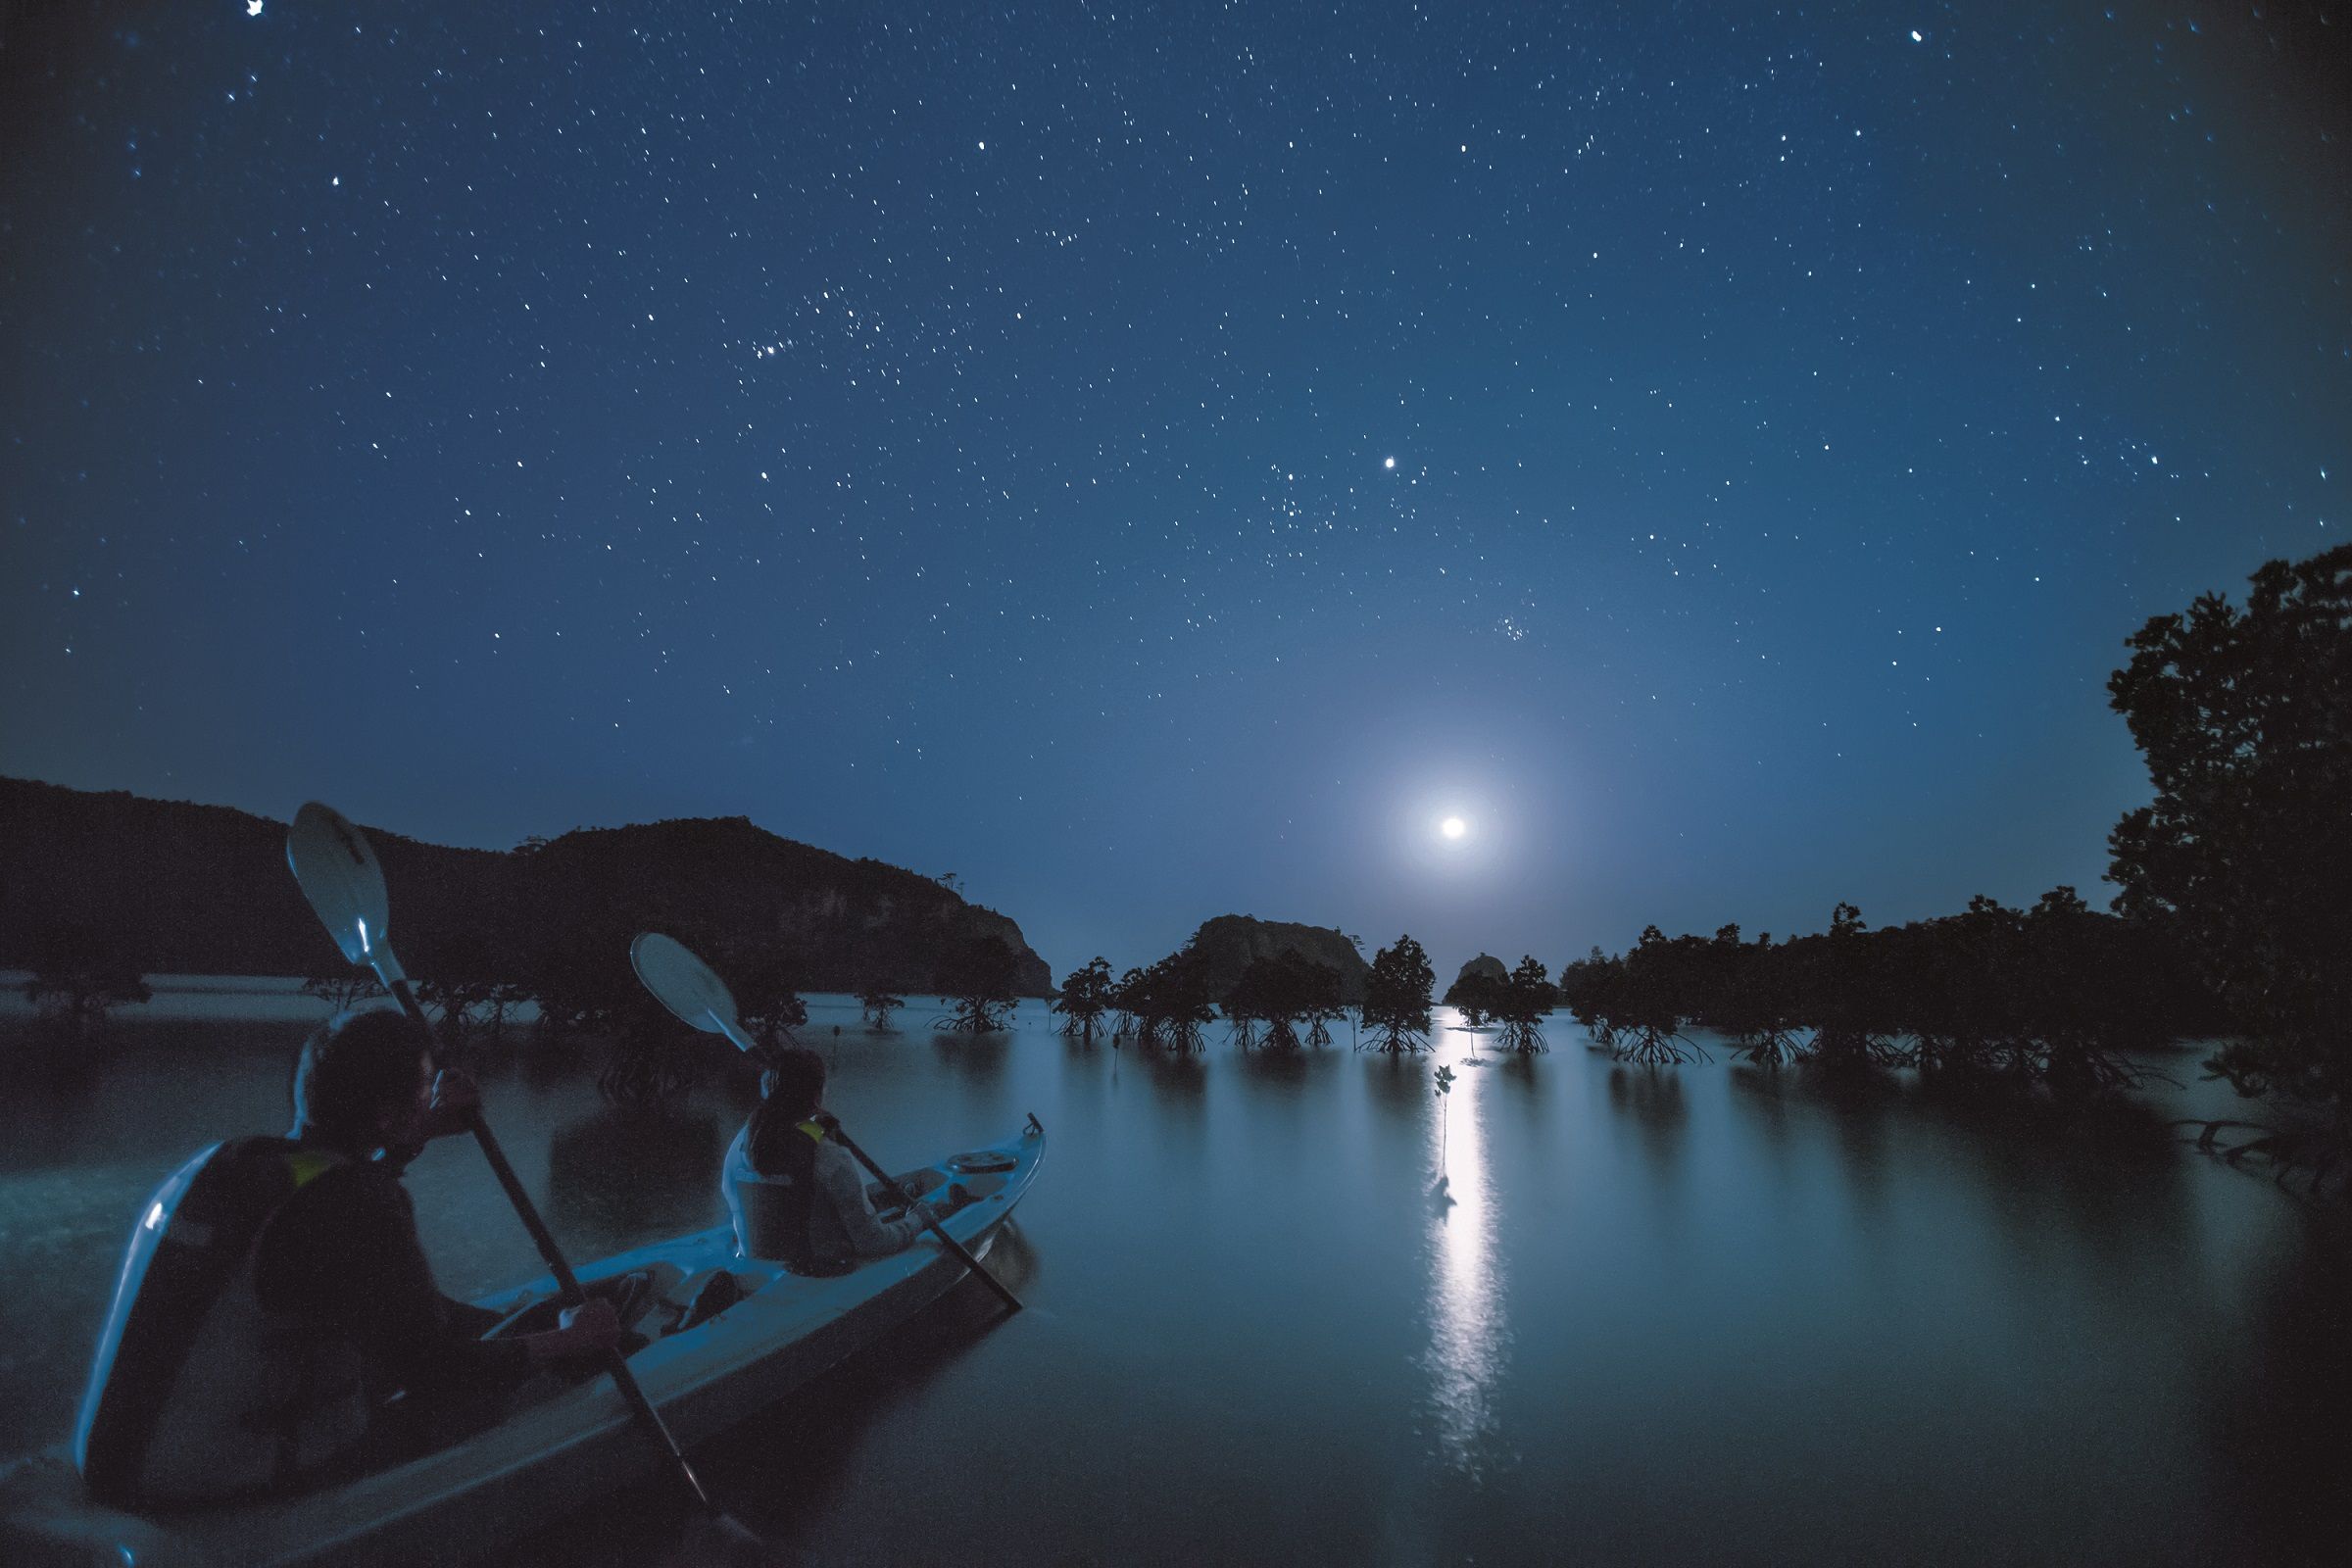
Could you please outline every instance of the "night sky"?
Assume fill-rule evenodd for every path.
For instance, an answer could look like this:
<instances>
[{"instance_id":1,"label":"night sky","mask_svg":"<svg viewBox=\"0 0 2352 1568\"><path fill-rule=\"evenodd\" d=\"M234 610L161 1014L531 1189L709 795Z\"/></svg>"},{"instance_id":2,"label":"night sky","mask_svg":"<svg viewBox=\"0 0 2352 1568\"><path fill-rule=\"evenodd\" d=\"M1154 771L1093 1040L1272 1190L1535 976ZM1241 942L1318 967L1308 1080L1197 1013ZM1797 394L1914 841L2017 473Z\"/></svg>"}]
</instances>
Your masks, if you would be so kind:
<instances>
[{"instance_id":1,"label":"night sky","mask_svg":"<svg viewBox=\"0 0 2352 1568\"><path fill-rule=\"evenodd\" d=\"M735 813L812 844L941 873L1016 918L1058 973L1096 953L1143 962L1227 910L1422 938L1444 975L1478 948L1557 963L1642 928L1818 930L1840 898L1885 924L2072 882L2102 904L2105 831L2146 782L2103 685L2139 621L2352 528L2352 161L2344 21L2296 6L1484 6L337 5L186 0L173 5L13 8L0 53L0 773L286 813L307 797L423 839L499 847L578 825Z\"/></svg>"}]
</instances>

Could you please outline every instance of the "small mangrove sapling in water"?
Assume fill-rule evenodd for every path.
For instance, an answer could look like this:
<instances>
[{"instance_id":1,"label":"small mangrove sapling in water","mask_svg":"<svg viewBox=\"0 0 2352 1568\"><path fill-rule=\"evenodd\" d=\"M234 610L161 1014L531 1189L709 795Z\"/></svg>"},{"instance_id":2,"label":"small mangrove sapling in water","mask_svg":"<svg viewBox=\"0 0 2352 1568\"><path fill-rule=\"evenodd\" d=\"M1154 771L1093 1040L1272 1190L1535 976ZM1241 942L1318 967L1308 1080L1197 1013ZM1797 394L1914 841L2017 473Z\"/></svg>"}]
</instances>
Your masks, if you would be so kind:
<instances>
[{"instance_id":1,"label":"small mangrove sapling in water","mask_svg":"<svg viewBox=\"0 0 2352 1568\"><path fill-rule=\"evenodd\" d=\"M1441 1108L1441 1177L1446 1176L1449 1126L1448 1112L1450 1092L1455 1076L1449 1065L1440 1064L1435 1072L1435 1086Z\"/></svg>"},{"instance_id":2,"label":"small mangrove sapling in water","mask_svg":"<svg viewBox=\"0 0 2352 1568\"><path fill-rule=\"evenodd\" d=\"M904 998L891 993L886 985L878 980L871 983L859 993L861 1013L871 1029L878 1031L890 1029L890 1013L906 1004Z\"/></svg>"}]
</instances>

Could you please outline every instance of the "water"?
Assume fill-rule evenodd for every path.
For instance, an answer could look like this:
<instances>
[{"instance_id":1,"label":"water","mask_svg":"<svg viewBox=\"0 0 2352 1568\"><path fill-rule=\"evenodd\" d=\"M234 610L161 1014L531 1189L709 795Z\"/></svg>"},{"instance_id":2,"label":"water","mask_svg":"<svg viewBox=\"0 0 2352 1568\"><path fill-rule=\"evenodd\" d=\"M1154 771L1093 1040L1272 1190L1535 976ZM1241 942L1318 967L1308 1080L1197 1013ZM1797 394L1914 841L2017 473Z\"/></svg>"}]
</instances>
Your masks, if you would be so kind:
<instances>
[{"instance_id":1,"label":"water","mask_svg":"<svg viewBox=\"0 0 2352 1568\"><path fill-rule=\"evenodd\" d=\"M736 1512L819 1560L1764 1561L1800 1559L2240 1561L2297 1554L2342 1463L2301 1424L2345 1408L2345 1269L2305 1210L2260 1182L2170 1146L2152 1115L2099 1130L1957 1102L1900 1082L1853 1090L1724 1064L1639 1071L1588 1052L1563 1017L1535 1060L1463 1059L1484 1036L1441 1034L1456 1086L1441 1105L1429 1057L1397 1061L1334 1048L1288 1060L1212 1051L1188 1061L1063 1042L1035 1003L1004 1038L940 1039L920 1026L869 1036L847 999L814 998L806 1041L834 1058L833 1107L877 1157L903 1165L1007 1132L1033 1109L1050 1129L1049 1158L999 1259L1029 1310L1003 1320L974 1287L699 1459ZM297 1017L119 1024L113 1058L73 1087L17 1087L0 1110L0 1232L15 1262L0 1340L0 1415L14 1450L63 1435L115 1251L142 1195L174 1160L213 1136L280 1127ZM721 1218L711 1176L749 1090L715 1070L674 1110L635 1115L603 1105L586 1071L556 1064L492 1073L486 1102L511 1156L574 1256L592 1256ZM460 1295L537 1272L528 1244L465 1141L432 1150L410 1176L442 1284ZM641 1560L667 1500L649 1492L530 1546L546 1562ZM2151 1097L2161 1115L2237 1108L2205 1087Z\"/></svg>"}]
</instances>

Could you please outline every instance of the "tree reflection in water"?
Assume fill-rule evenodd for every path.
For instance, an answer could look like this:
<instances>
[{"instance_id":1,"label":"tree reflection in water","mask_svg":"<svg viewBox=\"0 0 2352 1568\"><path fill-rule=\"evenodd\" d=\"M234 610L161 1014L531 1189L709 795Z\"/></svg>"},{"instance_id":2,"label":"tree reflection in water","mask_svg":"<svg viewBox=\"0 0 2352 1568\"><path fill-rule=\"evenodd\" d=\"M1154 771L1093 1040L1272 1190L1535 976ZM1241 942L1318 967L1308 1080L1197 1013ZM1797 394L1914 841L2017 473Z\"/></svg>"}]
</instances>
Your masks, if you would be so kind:
<instances>
[{"instance_id":1,"label":"tree reflection in water","mask_svg":"<svg viewBox=\"0 0 2352 1568\"><path fill-rule=\"evenodd\" d=\"M2226 1512L2247 1528L2246 1560L2316 1563L2341 1559L2344 1500L2352 1482L2352 1239L2345 1236L2339 1215L2314 1223L2308 1246L2291 1254L2256 1299L2249 1356L2217 1351L2203 1370L2207 1432Z\"/></svg>"},{"instance_id":2,"label":"tree reflection in water","mask_svg":"<svg viewBox=\"0 0 2352 1568\"><path fill-rule=\"evenodd\" d=\"M1660 1177L1673 1175L1679 1169L1689 1115L1682 1079L1676 1070L1651 1066L1613 1066L1607 1074L1607 1095L1613 1109L1630 1113L1644 1153Z\"/></svg>"},{"instance_id":3,"label":"tree reflection in water","mask_svg":"<svg viewBox=\"0 0 2352 1568\"><path fill-rule=\"evenodd\" d=\"M554 1133L549 1150L549 1205L559 1229L598 1239L597 1252L623 1248L717 1222L719 1167L726 1137L715 1112L678 1107L607 1105Z\"/></svg>"},{"instance_id":4,"label":"tree reflection in water","mask_svg":"<svg viewBox=\"0 0 2352 1568\"><path fill-rule=\"evenodd\" d=\"M1010 1036L1004 1032L976 1034L935 1032L931 1038L935 1058L967 1079L994 1079L1001 1076L1007 1057Z\"/></svg>"},{"instance_id":5,"label":"tree reflection in water","mask_svg":"<svg viewBox=\"0 0 2352 1568\"><path fill-rule=\"evenodd\" d=\"M1208 1074L1200 1058L1188 1054L1145 1053L1143 1057L1151 1080L1164 1102L1197 1114L1202 1104Z\"/></svg>"}]
</instances>

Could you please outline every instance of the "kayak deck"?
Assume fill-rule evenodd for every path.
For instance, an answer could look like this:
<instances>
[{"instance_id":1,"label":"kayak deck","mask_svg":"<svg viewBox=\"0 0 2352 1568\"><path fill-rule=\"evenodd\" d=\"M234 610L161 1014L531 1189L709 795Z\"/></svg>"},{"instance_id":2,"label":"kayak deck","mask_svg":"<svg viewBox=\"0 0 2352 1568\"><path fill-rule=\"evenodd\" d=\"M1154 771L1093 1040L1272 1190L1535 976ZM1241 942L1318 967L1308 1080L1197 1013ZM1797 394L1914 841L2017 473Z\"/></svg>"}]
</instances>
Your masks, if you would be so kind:
<instances>
[{"instance_id":1,"label":"kayak deck","mask_svg":"<svg viewBox=\"0 0 2352 1568\"><path fill-rule=\"evenodd\" d=\"M610 1378L570 1383L543 1379L525 1388L506 1421L433 1452L340 1484L283 1497L143 1517L89 1503L63 1449L35 1455L0 1479L0 1555L13 1563L451 1563L469 1559L641 1479L656 1466L657 1446L635 1423ZM963 1267L932 1235L840 1276L810 1279L736 1253L732 1228L720 1225L579 1266L583 1285L643 1271L659 1293L638 1328L651 1338L628 1355L634 1375L680 1444L690 1447L771 1404L939 1297L963 1275ZM940 1222L944 1231L983 1258L1035 1174L1045 1147L1043 1129L1033 1119L1014 1137L912 1173L925 1188L960 1181L972 1200ZM557 1293L545 1277L478 1300L514 1323ZM731 1274L740 1295L705 1319L665 1334L710 1279Z\"/></svg>"}]
</instances>

